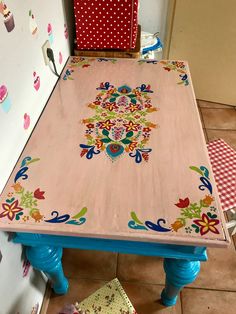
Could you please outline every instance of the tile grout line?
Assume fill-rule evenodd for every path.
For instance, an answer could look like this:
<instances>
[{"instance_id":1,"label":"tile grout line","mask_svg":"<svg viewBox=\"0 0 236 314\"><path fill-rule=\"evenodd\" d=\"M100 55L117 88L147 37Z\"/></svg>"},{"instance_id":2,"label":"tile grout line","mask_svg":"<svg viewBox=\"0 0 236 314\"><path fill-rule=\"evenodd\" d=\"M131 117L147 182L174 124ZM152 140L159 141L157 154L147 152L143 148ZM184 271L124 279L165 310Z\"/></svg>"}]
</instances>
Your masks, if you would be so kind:
<instances>
[{"instance_id":1,"label":"tile grout line","mask_svg":"<svg viewBox=\"0 0 236 314\"><path fill-rule=\"evenodd\" d=\"M208 130L222 131L232 131L230 132L234 131L235 133L236 129L225 129L211 128L204 128Z\"/></svg>"}]
</instances>

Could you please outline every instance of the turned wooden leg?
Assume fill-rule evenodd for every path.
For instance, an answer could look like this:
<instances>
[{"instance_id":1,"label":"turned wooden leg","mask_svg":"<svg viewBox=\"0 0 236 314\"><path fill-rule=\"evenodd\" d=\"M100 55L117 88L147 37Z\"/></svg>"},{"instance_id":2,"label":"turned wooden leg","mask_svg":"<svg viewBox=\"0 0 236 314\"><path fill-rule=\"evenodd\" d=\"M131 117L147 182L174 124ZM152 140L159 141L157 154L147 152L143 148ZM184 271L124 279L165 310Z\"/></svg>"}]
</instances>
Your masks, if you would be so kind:
<instances>
[{"instance_id":1,"label":"turned wooden leg","mask_svg":"<svg viewBox=\"0 0 236 314\"><path fill-rule=\"evenodd\" d=\"M166 280L165 287L162 292L161 297L162 301L165 306L171 306L176 304L178 293L182 290L184 286L193 282L196 278L200 270L200 261L192 261L177 259L166 258L164 261L164 268L166 275Z\"/></svg>"},{"instance_id":2,"label":"turned wooden leg","mask_svg":"<svg viewBox=\"0 0 236 314\"><path fill-rule=\"evenodd\" d=\"M67 293L68 287L69 287L68 282L64 275L61 261L62 253L62 247L40 246L26 246L26 255L31 264L34 268L44 272L51 282L53 290L57 294L63 294Z\"/></svg>"}]
</instances>

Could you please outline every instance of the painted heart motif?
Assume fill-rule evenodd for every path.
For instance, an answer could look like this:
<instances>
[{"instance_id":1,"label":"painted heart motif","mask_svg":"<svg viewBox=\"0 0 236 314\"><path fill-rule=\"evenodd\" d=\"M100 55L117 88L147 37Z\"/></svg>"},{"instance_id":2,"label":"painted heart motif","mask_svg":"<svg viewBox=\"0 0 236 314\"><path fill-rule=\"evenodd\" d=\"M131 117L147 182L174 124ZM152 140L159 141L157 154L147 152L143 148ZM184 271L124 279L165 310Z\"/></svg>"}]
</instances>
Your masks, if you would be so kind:
<instances>
[{"instance_id":1,"label":"painted heart motif","mask_svg":"<svg viewBox=\"0 0 236 314\"><path fill-rule=\"evenodd\" d=\"M106 151L109 157L113 160L120 156L124 151L124 147L122 145L116 144L112 143L114 144L110 144L106 147Z\"/></svg>"}]
</instances>

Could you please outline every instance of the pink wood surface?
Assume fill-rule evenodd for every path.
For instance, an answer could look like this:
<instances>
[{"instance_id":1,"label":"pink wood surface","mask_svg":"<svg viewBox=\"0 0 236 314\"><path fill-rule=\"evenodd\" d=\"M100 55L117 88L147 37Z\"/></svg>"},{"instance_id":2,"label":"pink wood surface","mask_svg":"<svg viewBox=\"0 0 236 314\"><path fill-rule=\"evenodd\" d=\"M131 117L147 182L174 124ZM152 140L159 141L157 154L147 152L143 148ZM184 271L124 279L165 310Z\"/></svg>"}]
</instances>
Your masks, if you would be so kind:
<instances>
[{"instance_id":1,"label":"pink wood surface","mask_svg":"<svg viewBox=\"0 0 236 314\"><path fill-rule=\"evenodd\" d=\"M60 80L57 85L1 196L0 203L0 228L4 230L117 239L211 246L226 246L229 241L209 161L187 63L166 61L149 63L130 59L99 59L71 57ZM90 148L79 147L83 144L93 146L96 153L89 160L86 156ZM145 149L140 152L142 160L138 164L131 155L137 154L137 149ZM121 154L115 159L115 153Z\"/></svg>"}]
</instances>

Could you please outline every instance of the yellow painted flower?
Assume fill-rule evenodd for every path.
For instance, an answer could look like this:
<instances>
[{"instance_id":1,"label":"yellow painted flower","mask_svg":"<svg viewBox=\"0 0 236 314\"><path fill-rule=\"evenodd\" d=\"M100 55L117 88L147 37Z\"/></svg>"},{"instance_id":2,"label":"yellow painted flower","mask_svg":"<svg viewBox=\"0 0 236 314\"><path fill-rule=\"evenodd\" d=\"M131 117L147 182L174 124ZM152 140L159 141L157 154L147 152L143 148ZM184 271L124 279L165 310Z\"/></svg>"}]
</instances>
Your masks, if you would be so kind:
<instances>
[{"instance_id":1,"label":"yellow painted flower","mask_svg":"<svg viewBox=\"0 0 236 314\"><path fill-rule=\"evenodd\" d=\"M172 229L176 232L178 231L178 229L182 228L184 226L182 222L178 220L177 220L172 224L171 225Z\"/></svg>"}]
</instances>

